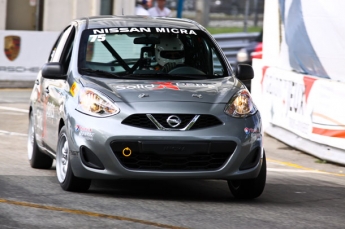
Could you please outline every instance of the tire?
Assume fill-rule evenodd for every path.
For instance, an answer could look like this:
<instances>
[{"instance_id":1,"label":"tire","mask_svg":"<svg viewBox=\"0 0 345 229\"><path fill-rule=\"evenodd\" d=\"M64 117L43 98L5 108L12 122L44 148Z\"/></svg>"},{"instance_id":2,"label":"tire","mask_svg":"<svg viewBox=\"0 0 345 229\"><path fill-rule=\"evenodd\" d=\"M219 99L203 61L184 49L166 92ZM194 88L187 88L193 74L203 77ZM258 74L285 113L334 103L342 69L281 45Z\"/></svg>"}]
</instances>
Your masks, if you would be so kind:
<instances>
[{"instance_id":1,"label":"tire","mask_svg":"<svg viewBox=\"0 0 345 229\"><path fill-rule=\"evenodd\" d=\"M32 168L43 169L50 169L53 163L53 159L45 153L41 152L37 144L35 134L34 121L33 114L31 111L29 118L29 128L28 132L27 149L28 157L30 164Z\"/></svg>"},{"instance_id":2,"label":"tire","mask_svg":"<svg viewBox=\"0 0 345 229\"><path fill-rule=\"evenodd\" d=\"M259 197L262 193L265 187L266 181L266 174L267 170L266 159L265 154L264 154L262 166L259 174L257 178L245 180L228 180L228 185L231 192L234 197L238 199L253 199Z\"/></svg>"},{"instance_id":3,"label":"tire","mask_svg":"<svg viewBox=\"0 0 345 229\"><path fill-rule=\"evenodd\" d=\"M74 176L71 166L70 159L70 155L67 134L65 125L60 131L58 140L56 156L56 170L57 178L59 182L62 189L66 191L79 192L86 192L89 188L91 184L91 179L85 179L79 178Z\"/></svg>"}]
</instances>

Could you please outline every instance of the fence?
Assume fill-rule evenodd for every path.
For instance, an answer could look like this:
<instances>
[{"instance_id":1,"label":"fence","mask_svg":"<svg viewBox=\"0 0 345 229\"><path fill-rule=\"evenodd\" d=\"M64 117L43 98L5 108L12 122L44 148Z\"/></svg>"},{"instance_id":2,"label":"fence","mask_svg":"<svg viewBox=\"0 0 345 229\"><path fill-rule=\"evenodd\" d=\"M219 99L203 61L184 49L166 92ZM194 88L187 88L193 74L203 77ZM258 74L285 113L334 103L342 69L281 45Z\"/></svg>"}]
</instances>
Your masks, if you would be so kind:
<instances>
[{"instance_id":1,"label":"fence","mask_svg":"<svg viewBox=\"0 0 345 229\"><path fill-rule=\"evenodd\" d=\"M254 40L259 34L260 33L231 33L227 34L218 34L213 36L216 40L219 45L222 49L231 65L236 63L236 56L238 51L242 48L248 45L250 41Z\"/></svg>"}]
</instances>

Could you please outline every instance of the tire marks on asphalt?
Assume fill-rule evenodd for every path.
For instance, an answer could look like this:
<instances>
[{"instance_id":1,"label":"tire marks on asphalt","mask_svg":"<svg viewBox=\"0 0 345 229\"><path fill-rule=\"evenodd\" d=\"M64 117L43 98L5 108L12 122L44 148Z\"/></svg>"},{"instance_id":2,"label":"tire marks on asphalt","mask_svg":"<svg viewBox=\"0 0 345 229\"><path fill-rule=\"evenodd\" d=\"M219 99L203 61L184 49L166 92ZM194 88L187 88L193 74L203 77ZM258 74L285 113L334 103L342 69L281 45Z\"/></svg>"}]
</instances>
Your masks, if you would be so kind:
<instances>
[{"instance_id":1,"label":"tire marks on asphalt","mask_svg":"<svg viewBox=\"0 0 345 229\"><path fill-rule=\"evenodd\" d=\"M71 214L88 216L90 217L94 217L110 219L124 221L141 224L144 225L153 226L161 228L174 229L186 229L188 228L176 226L149 221L138 219L113 215L94 212L82 210L72 209L60 207L51 206L32 203L27 202L23 202L5 199L0 199L0 203L13 205L27 207L46 210L62 212Z\"/></svg>"}]
</instances>

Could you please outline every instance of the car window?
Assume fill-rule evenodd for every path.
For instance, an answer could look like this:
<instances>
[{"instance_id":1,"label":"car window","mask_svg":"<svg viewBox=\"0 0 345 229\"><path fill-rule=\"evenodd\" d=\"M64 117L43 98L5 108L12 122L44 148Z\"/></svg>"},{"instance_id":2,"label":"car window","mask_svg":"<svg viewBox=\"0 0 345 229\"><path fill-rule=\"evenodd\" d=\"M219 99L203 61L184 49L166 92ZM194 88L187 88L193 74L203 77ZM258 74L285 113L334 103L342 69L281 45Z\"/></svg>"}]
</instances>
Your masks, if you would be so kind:
<instances>
[{"instance_id":1,"label":"car window","mask_svg":"<svg viewBox=\"0 0 345 229\"><path fill-rule=\"evenodd\" d=\"M101 71L122 76L130 74L142 75L153 74L159 72L180 75L202 75L210 78L214 77L227 76L225 61L220 54L218 49L211 39L205 32L198 30L166 28L116 28L104 29L90 29L83 32L80 44L78 69L81 71L88 69L88 73L92 75L92 71Z\"/></svg>"},{"instance_id":2,"label":"car window","mask_svg":"<svg viewBox=\"0 0 345 229\"><path fill-rule=\"evenodd\" d=\"M212 50L213 63L212 61L213 65L213 68L215 76L216 75L223 75L224 73L223 65L221 63L221 58L220 58L218 53L214 50L214 47Z\"/></svg>"},{"instance_id":3,"label":"car window","mask_svg":"<svg viewBox=\"0 0 345 229\"><path fill-rule=\"evenodd\" d=\"M143 45L133 45L133 44L135 37L121 36L112 35L112 36L108 35L107 40L121 57L124 59L137 59L140 55L141 47L145 46ZM89 47L87 55L89 60L88 61L103 63L107 63L115 60L114 59L114 58L107 48L100 42L93 42L89 41L87 46L92 46L94 47Z\"/></svg>"},{"instance_id":4,"label":"car window","mask_svg":"<svg viewBox=\"0 0 345 229\"><path fill-rule=\"evenodd\" d=\"M61 54L65 46L67 40L71 32L72 28L72 26L68 26L63 32L58 39L55 46L52 51L50 55L50 62L59 62L60 60Z\"/></svg>"},{"instance_id":5,"label":"car window","mask_svg":"<svg viewBox=\"0 0 345 229\"><path fill-rule=\"evenodd\" d=\"M51 61L54 56L56 52L57 46L58 45L61 38L64 33L64 31L60 33L58 37L53 46L48 58L48 62L52 62Z\"/></svg>"},{"instance_id":6,"label":"car window","mask_svg":"<svg viewBox=\"0 0 345 229\"><path fill-rule=\"evenodd\" d=\"M60 62L64 72L62 73L66 74L69 66L72 54L72 52L74 44L75 33L75 29L72 25L72 28L67 40L66 41L65 46L62 52L61 51Z\"/></svg>"}]
</instances>

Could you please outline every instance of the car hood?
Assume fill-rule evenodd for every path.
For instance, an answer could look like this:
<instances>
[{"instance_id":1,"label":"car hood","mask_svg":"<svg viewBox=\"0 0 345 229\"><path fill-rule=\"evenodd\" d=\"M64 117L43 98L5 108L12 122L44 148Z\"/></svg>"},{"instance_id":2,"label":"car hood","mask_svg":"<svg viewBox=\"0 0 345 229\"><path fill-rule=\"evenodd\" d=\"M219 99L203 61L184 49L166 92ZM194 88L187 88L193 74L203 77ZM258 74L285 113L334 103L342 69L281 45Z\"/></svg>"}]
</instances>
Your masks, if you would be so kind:
<instances>
[{"instance_id":1,"label":"car hood","mask_svg":"<svg viewBox=\"0 0 345 229\"><path fill-rule=\"evenodd\" d=\"M85 87L89 87L100 90L115 101L132 102L145 102L152 101L150 102L163 101L195 102L212 103L227 103L234 94L242 87L245 87L236 78L230 77L202 80L132 80L110 79L104 78L82 77L81 82Z\"/></svg>"}]
</instances>

